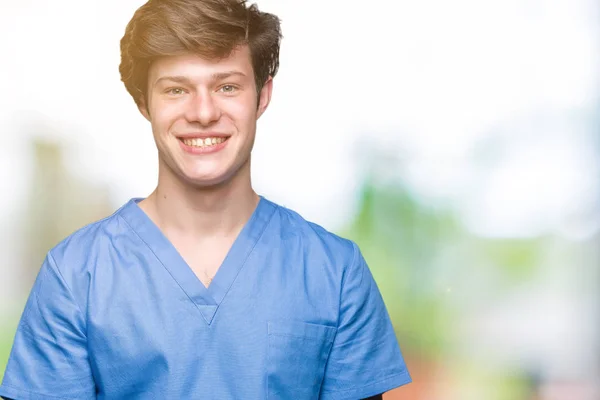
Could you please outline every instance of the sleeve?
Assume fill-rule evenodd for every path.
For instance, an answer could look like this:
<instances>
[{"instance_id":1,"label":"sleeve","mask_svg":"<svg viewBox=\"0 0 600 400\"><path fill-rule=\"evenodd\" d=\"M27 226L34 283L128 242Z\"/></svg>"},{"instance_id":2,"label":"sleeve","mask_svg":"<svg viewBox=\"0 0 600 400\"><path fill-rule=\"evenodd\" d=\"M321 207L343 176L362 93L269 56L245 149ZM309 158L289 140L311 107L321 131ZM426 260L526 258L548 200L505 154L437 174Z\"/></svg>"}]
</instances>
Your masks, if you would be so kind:
<instances>
[{"instance_id":1,"label":"sleeve","mask_svg":"<svg viewBox=\"0 0 600 400\"><path fill-rule=\"evenodd\" d=\"M85 319L57 267L52 256L49 252L37 277L20 320L0 390L0 396L15 400L70 399L96 399L96 393L90 365L88 360Z\"/></svg>"},{"instance_id":2,"label":"sleeve","mask_svg":"<svg viewBox=\"0 0 600 400\"><path fill-rule=\"evenodd\" d=\"M411 378L400 350L390 319L379 290L365 261L358 247L354 243L354 262L347 272L342 285L338 330L327 363L320 400L354 400L374 396L411 382Z\"/></svg>"}]
</instances>

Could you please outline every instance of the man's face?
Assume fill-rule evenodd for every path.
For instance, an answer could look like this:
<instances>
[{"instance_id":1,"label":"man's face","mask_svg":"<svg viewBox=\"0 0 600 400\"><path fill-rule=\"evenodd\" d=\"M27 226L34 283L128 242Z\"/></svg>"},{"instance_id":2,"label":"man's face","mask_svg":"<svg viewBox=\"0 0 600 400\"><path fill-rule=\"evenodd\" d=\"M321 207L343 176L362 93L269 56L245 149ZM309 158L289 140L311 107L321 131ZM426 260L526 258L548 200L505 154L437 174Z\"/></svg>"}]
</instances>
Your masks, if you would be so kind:
<instances>
[{"instance_id":1,"label":"man's face","mask_svg":"<svg viewBox=\"0 0 600 400\"><path fill-rule=\"evenodd\" d=\"M242 167L248 166L256 132L256 122L265 110L270 100L273 80L268 80L258 97L256 88L249 49L245 46L237 49L227 58L219 60L207 60L192 54L159 59L151 65L148 76L147 108L142 105L139 109L151 123L154 137L159 153L161 168L167 168L170 176L181 179L188 184L199 187L215 186L230 180Z\"/></svg>"}]
</instances>

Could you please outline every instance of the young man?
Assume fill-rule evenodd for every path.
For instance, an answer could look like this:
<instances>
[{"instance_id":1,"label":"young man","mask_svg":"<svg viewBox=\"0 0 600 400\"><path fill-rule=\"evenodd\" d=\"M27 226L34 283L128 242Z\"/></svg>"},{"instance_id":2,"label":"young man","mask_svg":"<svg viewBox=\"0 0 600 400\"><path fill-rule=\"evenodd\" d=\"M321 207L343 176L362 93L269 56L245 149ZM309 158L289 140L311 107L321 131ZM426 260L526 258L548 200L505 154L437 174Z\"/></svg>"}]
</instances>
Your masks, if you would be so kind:
<instances>
[{"instance_id":1,"label":"young man","mask_svg":"<svg viewBox=\"0 0 600 400\"><path fill-rule=\"evenodd\" d=\"M240 0L150 0L135 13L121 42L122 60L120 70L125 86L151 126L160 157L157 189L145 199L132 199L111 216L75 232L49 252L30 295L18 329L0 395L12 399L346 399L379 398L385 392L411 381L380 294L358 247L255 193L251 185L250 162L257 121L269 104L278 64L280 29L278 18Z\"/></svg>"}]
</instances>

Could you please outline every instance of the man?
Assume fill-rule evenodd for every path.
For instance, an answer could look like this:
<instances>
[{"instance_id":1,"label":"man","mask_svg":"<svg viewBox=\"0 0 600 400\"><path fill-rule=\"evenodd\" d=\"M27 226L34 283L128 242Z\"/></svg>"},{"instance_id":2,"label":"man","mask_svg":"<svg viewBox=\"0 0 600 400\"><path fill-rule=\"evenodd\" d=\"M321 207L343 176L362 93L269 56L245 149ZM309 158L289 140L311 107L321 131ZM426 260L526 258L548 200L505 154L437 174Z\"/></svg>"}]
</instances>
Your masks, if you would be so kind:
<instances>
[{"instance_id":1,"label":"man","mask_svg":"<svg viewBox=\"0 0 600 400\"><path fill-rule=\"evenodd\" d=\"M159 155L158 187L146 199L132 199L111 216L73 233L49 252L30 295L17 332L0 395L12 399L346 399L381 398L382 393L411 381L376 284L357 246L256 194L251 186L250 157L255 137L256 123L268 107L277 70L281 35L278 18L240 0L150 0L135 13L121 42L121 77L144 117L150 122Z\"/></svg>"}]
</instances>

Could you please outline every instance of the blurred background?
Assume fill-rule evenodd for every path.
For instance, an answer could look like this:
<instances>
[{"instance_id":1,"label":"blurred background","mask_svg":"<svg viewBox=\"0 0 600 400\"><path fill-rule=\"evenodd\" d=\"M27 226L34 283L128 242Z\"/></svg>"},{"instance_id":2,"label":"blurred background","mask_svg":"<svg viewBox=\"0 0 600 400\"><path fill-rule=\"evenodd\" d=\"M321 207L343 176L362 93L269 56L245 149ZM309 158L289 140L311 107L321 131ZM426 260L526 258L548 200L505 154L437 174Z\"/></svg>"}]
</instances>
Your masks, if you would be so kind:
<instances>
[{"instance_id":1,"label":"blurred background","mask_svg":"<svg viewBox=\"0 0 600 400\"><path fill-rule=\"evenodd\" d=\"M285 35L272 105L261 120L253 157L254 184L259 193L360 244L389 308L414 383L389 394L386 399L495 400L600 400L600 4L595 0L317 1L259 0L260 8L280 15ZM46 252L75 229L111 213L132 197L144 197L153 190L157 171L156 152L149 127L126 92L118 74L119 42L127 22L144 0L25 0L0 3L0 210L0 378L6 364L16 327L29 291Z\"/></svg>"}]
</instances>

